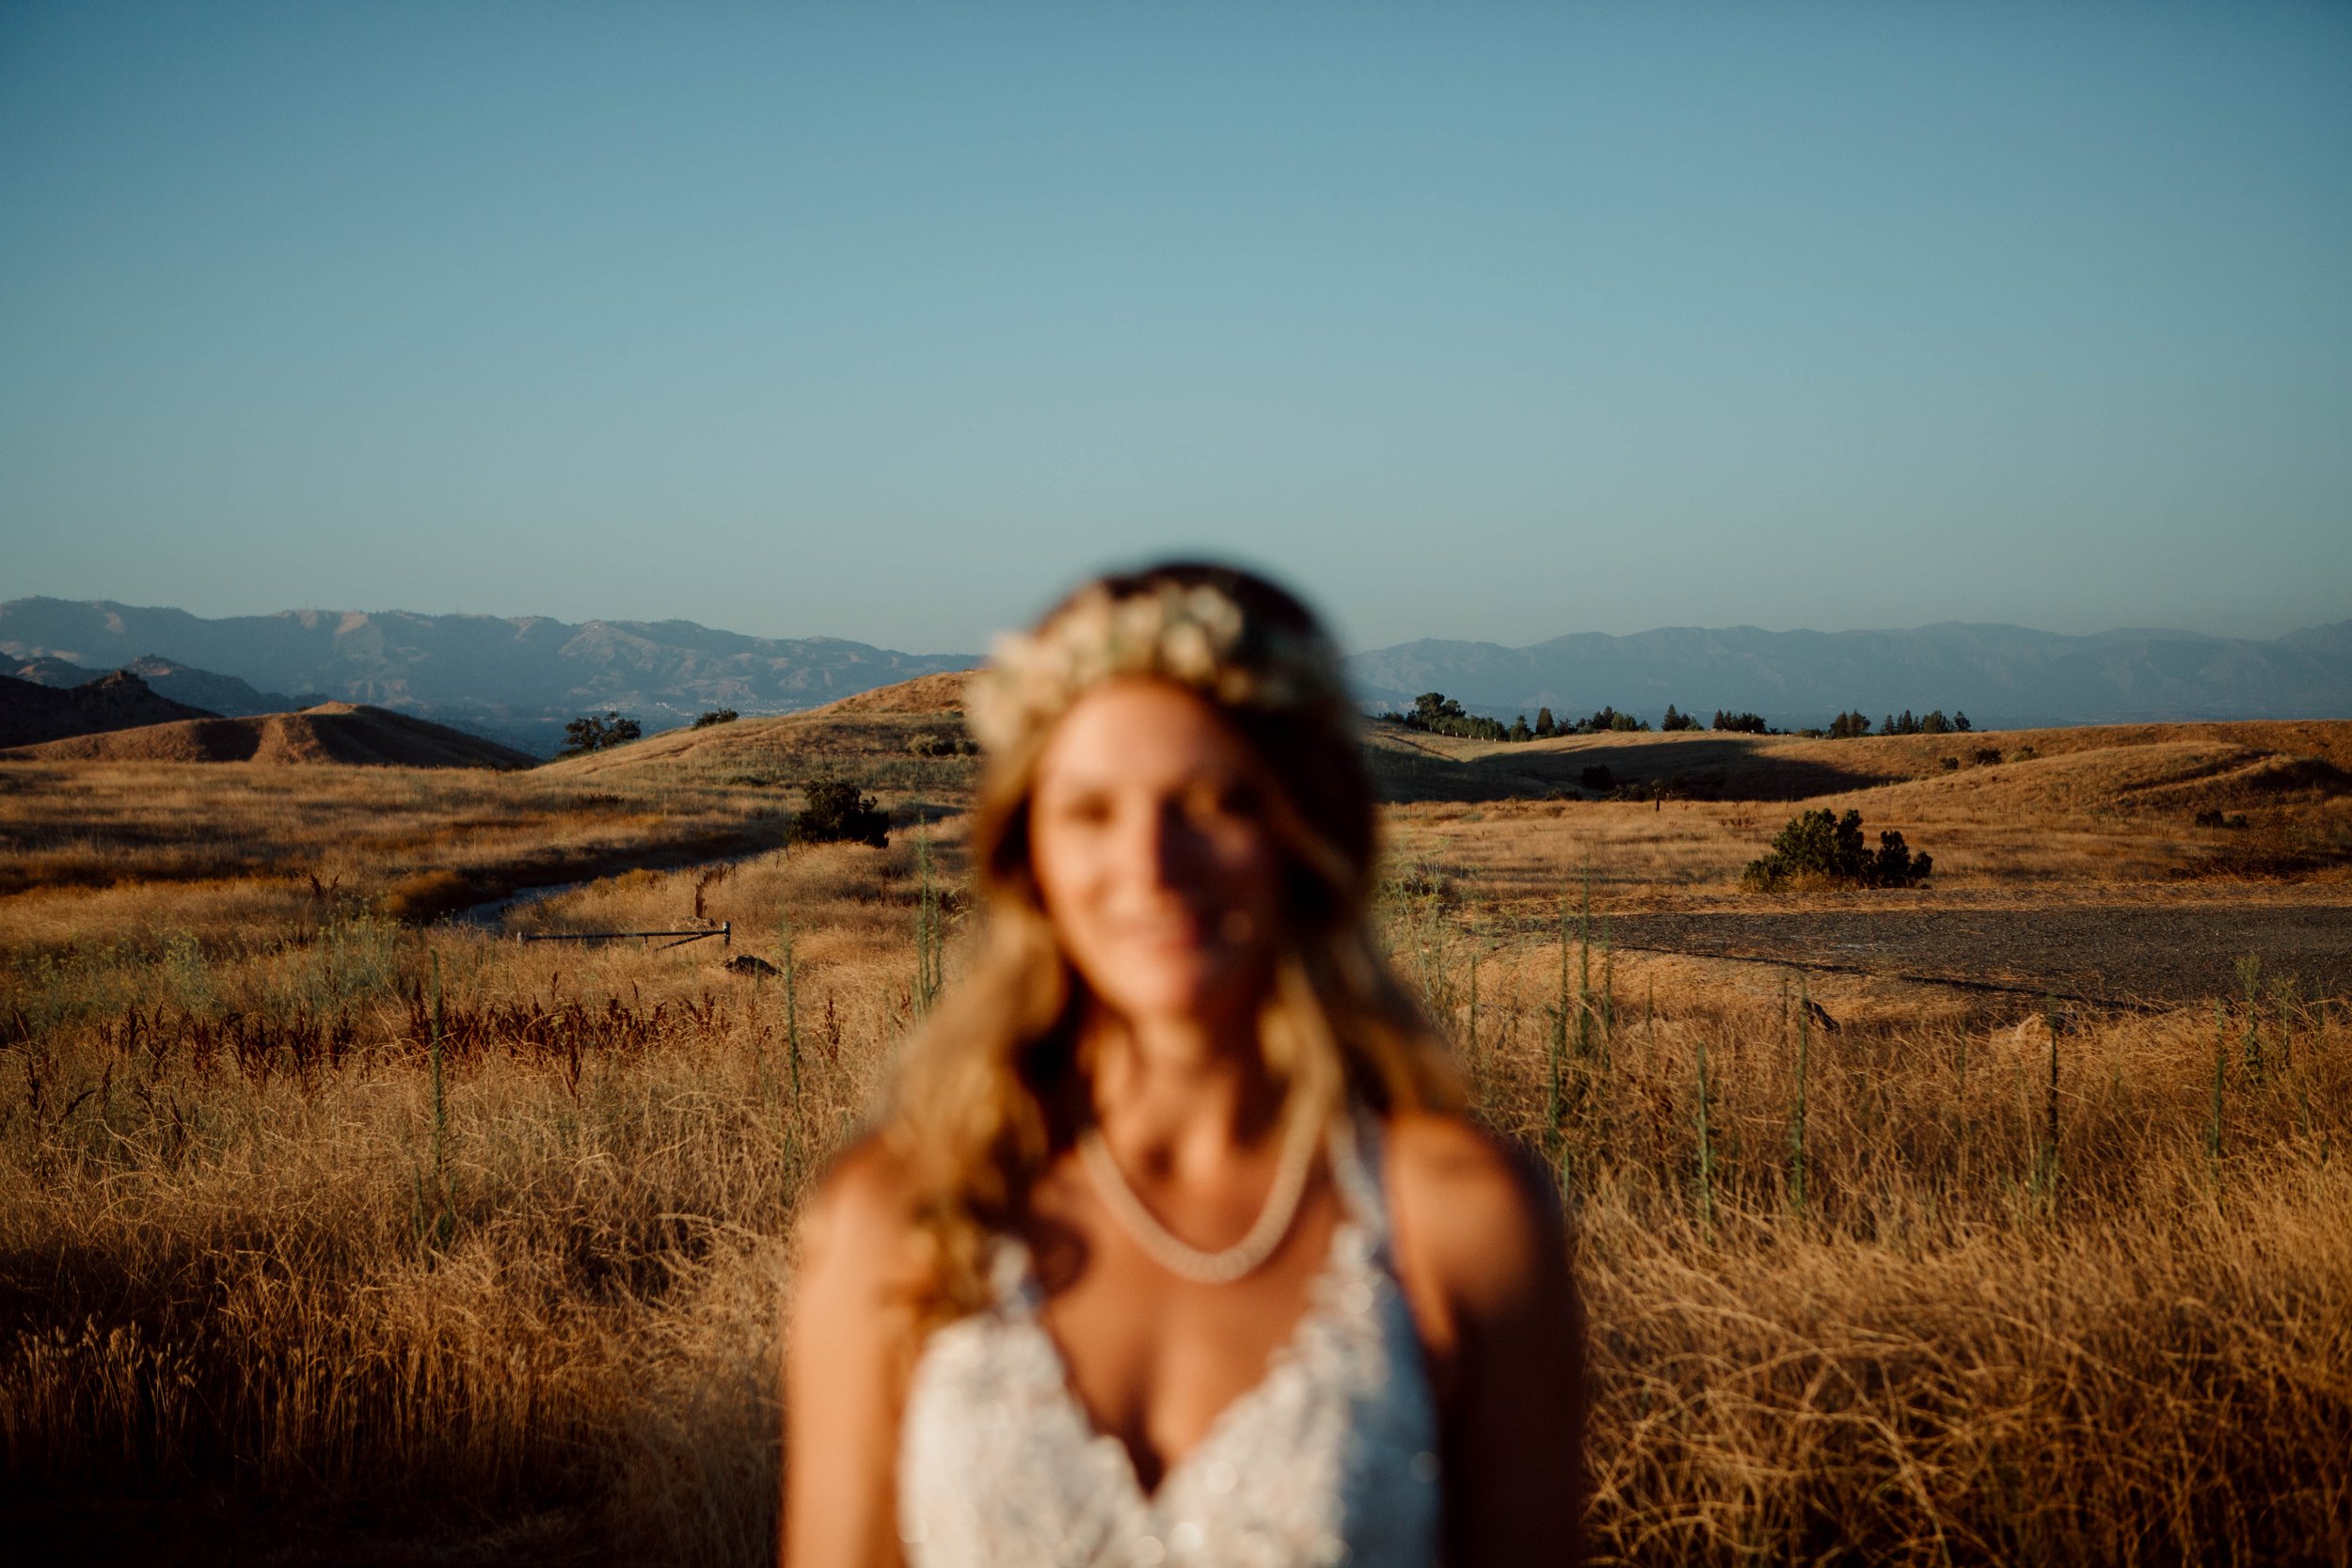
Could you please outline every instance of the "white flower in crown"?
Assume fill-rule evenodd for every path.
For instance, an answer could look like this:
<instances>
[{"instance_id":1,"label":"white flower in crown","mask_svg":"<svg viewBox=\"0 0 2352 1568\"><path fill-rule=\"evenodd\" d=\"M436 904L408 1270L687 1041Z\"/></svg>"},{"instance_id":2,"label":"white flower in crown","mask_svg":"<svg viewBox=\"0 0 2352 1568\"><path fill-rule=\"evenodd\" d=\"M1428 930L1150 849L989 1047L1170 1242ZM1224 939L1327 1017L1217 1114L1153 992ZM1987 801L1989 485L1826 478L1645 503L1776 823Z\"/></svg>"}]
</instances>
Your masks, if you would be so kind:
<instances>
[{"instance_id":1,"label":"white flower in crown","mask_svg":"<svg viewBox=\"0 0 2352 1568\"><path fill-rule=\"evenodd\" d=\"M1059 715L1084 689L1114 674L1154 675L1194 688L1226 705L1264 708L1295 706L1322 698L1345 698L1335 653L1324 640L1270 628L1255 658L1244 659L1247 619L1235 601L1214 586L1168 584L1118 600L1100 585L1087 590L1036 633L1007 633L994 640L990 665L974 679L967 693L968 721L984 747L999 752Z\"/></svg>"}]
</instances>

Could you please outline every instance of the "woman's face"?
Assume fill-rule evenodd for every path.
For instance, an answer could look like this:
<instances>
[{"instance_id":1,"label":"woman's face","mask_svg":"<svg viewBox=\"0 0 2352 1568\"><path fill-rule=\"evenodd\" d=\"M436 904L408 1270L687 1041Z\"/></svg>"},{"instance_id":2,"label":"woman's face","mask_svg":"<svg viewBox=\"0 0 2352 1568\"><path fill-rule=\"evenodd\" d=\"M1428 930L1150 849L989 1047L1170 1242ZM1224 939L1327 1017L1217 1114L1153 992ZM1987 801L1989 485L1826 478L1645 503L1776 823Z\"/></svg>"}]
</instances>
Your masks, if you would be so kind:
<instances>
[{"instance_id":1,"label":"woman's face","mask_svg":"<svg viewBox=\"0 0 2352 1568\"><path fill-rule=\"evenodd\" d=\"M1265 818L1254 754L1206 700L1180 687L1148 679L1120 677L1088 691L1060 720L1039 759L1031 807L1031 863L1045 911L1068 957L1100 1000L1129 1019L1233 1017L1253 1006L1267 984L1280 911L1279 851Z\"/></svg>"}]
</instances>

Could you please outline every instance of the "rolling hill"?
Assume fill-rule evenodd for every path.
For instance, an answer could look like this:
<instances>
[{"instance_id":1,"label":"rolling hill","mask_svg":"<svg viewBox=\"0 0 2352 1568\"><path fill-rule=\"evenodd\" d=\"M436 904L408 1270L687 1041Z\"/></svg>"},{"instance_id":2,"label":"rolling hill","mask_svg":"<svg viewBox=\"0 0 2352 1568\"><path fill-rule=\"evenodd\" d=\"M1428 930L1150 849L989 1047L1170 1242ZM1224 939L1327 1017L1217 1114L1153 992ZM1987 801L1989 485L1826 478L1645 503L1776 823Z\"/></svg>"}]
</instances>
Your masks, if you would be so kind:
<instances>
[{"instance_id":1,"label":"rolling hill","mask_svg":"<svg viewBox=\"0 0 2352 1568\"><path fill-rule=\"evenodd\" d=\"M2352 721L2308 721L2066 727L1981 735L1883 736L1836 740L1703 733L1594 735L1512 744L1453 738L1381 722L1367 730L1367 756L1385 799L1392 801L1580 798L1613 794L1645 799L1654 792L1699 800L1789 801L1905 785L1936 796L1965 790L1990 809L2131 812L2246 809L2291 797L2333 800L2352 795Z\"/></svg>"},{"instance_id":2,"label":"rolling hill","mask_svg":"<svg viewBox=\"0 0 2352 1568\"><path fill-rule=\"evenodd\" d=\"M819 777L838 777L869 788L907 791L955 800L967 793L977 773L977 759L936 747L962 737L961 703L967 671L928 675L858 693L801 713L672 730L633 743L547 764L541 770L547 777L662 777L705 784L793 786Z\"/></svg>"},{"instance_id":3,"label":"rolling hill","mask_svg":"<svg viewBox=\"0 0 2352 1568\"><path fill-rule=\"evenodd\" d=\"M0 748L42 743L96 733L180 721L212 720L215 715L156 694L137 675L119 672L63 689L9 676L0 676Z\"/></svg>"},{"instance_id":4,"label":"rolling hill","mask_svg":"<svg viewBox=\"0 0 2352 1568\"><path fill-rule=\"evenodd\" d=\"M251 762L270 765L517 768L533 767L535 759L525 753L442 725L373 706L332 703L296 712L234 718L204 717L84 735L0 751L0 759L52 762Z\"/></svg>"}]
</instances>

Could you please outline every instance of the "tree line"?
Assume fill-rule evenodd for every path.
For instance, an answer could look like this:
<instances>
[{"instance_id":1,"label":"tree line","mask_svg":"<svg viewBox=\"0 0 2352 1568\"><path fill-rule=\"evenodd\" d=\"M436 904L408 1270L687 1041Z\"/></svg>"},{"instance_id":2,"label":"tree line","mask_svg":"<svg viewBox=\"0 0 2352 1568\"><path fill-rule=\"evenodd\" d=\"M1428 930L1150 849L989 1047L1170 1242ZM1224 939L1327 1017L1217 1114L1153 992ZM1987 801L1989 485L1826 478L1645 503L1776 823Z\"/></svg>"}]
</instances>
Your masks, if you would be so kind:
<instances>
[{"instance_id":1,"label":"tree line","mask_svg":"<svg viewBox=\"0 0 2352 1568\"><path fill-rule=\"evenodd\" d=\"M1386 712L1379 718L1410 728L1466 738L1513 743L1559 736L1613 733L1649 733L1650 722L1607 705L1588 717L1557 721L1549 706L1540 707L1532 725L1523 712L1509 725L1486 715L1469 712L1460 701L1432 690L1417 696L1409 710ZM1886 715L1876 730L1868 717L1858 710L1840 713L1825 727L1788 731L1772 728L1760 715L1747 711L1716 710L1708 724L1669 704L1657 729L1665 733L1710 731L1722 733L1794 736L1811 738L1847 738L1873 735L1942 735L1972 732L1971 721L1963 711L1948 717L1939 708L1915 716L1911 710Z\"/></svg>"}]
</instances>

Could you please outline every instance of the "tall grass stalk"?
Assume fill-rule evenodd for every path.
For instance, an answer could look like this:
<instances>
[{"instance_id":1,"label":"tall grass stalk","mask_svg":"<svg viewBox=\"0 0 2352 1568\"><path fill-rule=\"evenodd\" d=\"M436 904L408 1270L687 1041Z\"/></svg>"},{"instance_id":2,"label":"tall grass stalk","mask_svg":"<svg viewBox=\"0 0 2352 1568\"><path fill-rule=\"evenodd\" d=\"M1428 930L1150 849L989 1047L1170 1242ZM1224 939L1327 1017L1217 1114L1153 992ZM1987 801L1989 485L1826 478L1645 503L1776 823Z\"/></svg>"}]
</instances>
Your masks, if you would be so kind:
<instances>
[{"instance_id":1,"label":"tall grass stalk","mask_svg":"<svg viewBox=\"0 0 2352 1568\"><path fill-rule=\"evenodd\" d=\"M2236 972L2242 992L2246 1000L2246 1012L2241 1046L2241 1058L2249 1082L2259 1082L2264 1074L2265 1064L2261 1035L2261 964L2258 956L2249 954L2240 957L2236 964Z\"/></svg>"},{"instance_id":2,"label":"tall grass stalk","mask_svg":"<svg viewBox=\"0 0 2352 1568\"><path fill-rule=\"evenodd\" d=\"M1805 1217L1807 1197L1807 1135L1810 1022L1804 985L1801 980L1796 1022L1797 1035L1794 1098L1788 1134L1789 1150L1788 1183L1792 1212L1801 1224Z\"/></svg>"},{"instance_id":3,"label":"tall grass stalk","mask_svg":"<svg viewBox=\"0 0 2352 1568\"><path fill-rule=\"evenodd\" d=\"M1709 1117L1710 1086L1706 1039L1701 1036L1696 1044L1696 1104L1695 1111L1697 1164L1695 1180L1696 1210L1703 1229L1711 1235L1715 1214L1714 1183L1715 1153Z\"/></svg>"},{"instance_id":4,"label":"tall grass stalk","mask_svg":"<svg viewBox=\"0 0 2352 1568\"><path fill-rule=\"evenodd\" d=\"M1599 1054L1603 1069L1607 1068L1614 1046L1617 1022L1617 1002L1614 990L1615 955L1607 920L1605 916L1600 924L1601 967L1602 979L1599 1006Z\"/></svg>"},{"instance_id":5,"label":"tall grass stalk","mask_svg":"<svg viewBox=\"0 0 2352 1568\"><path fill-rule=\"evenodd\" d=\"M1546 1156L1557 1164L1560 1147L1561 1123L1564 1114L1564 1067L1566 1051L1570 996L1568 952L1568 910L1565 896L1560 907L1558 938L1559 955L1558 984L1547 1053L1546 1103L1544 1136Z\"/></svg>"},{"instance_id":6,"label":"tall grass stalk","mask_svg":"<svg viewBox=\"0 0 2352 1568\"><path fill-rule=\"evenodd\" d=\"M2220 1158L2222 1149L2224 1097L2228 1045L2228 1025L2226 1005L2217 999L2215 1006L2215 1047L2210 1108L2206 1136L2206 1148L2209 1173L2215 1194L2217 1197L2221 1190Z\"/></svg>"},{"instance_id":7,"label":"tall grass stalk","mask_svg":"<svg viewBox=\"0 0 2352 1568\"><path fill-rule=\"evenodd\" d=\"M1592 871L1588 863L1584 873L1579 937L1579 974L1577 995L1577 1060L1589 1060L1593 1053L1592 951Z\"/></svg>"},{"instance_id":8,"label":"tall grass stalk","mask_svg":"<svg viewBox=\"0 0 2352 1568\"><path fill-rule=\"evenodd\" d=\"M795 940L788 905L778 903L778 964L783 980L787 1069L791 1097L796 1107L801 1100L803 1075L802 1052L797 1024L797 967Z\"/></svg>"},{"instance_id":9,"label":"tall grass stalk","mask_svg":"<svg viewBox=\"0 0 2352 1568\"><path fill-rule=\"evenodd\" d=\"M1480 953L1474 941L1470 947L1468 963L1465 1056L1466 1063L1474 1063L1478 1048L1478 972Z\"/></svg>"},{"instance_id":10,"label":"tall grass stalk","mask_svg":"<svg viewBox=\"0 0 2352 1568\"><path fill-rule=\"evenodd\" d=\"M2291 976L2273 980L2271 987L2272 999L2277 1012L2281 1069L2290 1073L2294 1070L2293 1038L2293 1024L2299 999L2297 983Z\"/></svg>"},{"instance_id":11,"label":"tall grass stalk","mask_svg":"<svg viewBox=\"0 0 2352 1568\"><path fill-rule=\"evenodd\" d=\"M2054 999L2045 999L2043 1017L2048 1038L2049 1056L2043 1126L2033 1174L2032 1189L2046 1213L2055 1213L2059 1168L2059 1117L2058 1095L2060 1068L2059 1052L2060 1021Z\"/></svg>"},{"instance_id":12,"label":"tall grass stalk","mask_svg":"<svg viewBox=\"0 0 2352 1568\"><path fill-rule=\"evenodd\" d=\"M917 971L913 1000L916 1017L928 1014L944 986L944 936L941 901L927 821L918 821L915 848L918 890L915 939Z\"/></svg>"},{"instance_id":13,"label":"tall grass stalk","mask_svg":"<svg viewBox=\"0 0 2352 1568\"><path fill-rule=\"evenodd\" d=\"M446 1029L443 984L438 953L435 953L431 960L432 1004L428 1046L430 1122L429 1126L432 1198L437 1207L429 1221L425 1214L426 1198L421 1175L416 1179L415 1222L419 1242L435 1248L447 1247L453 1235L456 1222L448 1157L449 1129L446 1091L445 1051Z\"/></svg>"}]
</instances>

